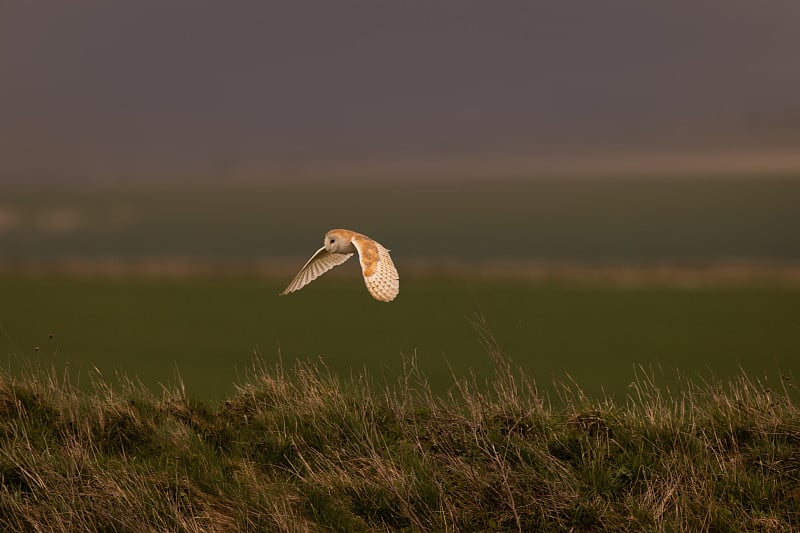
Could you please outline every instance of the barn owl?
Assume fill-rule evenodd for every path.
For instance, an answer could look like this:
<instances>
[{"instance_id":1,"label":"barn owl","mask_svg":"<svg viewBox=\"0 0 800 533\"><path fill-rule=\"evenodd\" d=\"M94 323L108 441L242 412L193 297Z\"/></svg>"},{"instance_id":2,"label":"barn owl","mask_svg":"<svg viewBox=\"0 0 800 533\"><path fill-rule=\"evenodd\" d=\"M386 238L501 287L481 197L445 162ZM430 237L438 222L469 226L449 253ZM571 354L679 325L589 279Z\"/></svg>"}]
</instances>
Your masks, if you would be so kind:
<instances>
[{"instance_id":1,"label":"barn owl","mask_svg":"<svg viewBox=\"0 0 800 533\"><path fill-rule=\"evenodd\" d=\"M324 245L306 263L284 291L282 295L297 291L330 269L345 262L357 251L364 279L368 291L377 300L387 302L394 300L399 292L399 277L388 250L374 240L362 234L347 229L334 229L325 234Z\"/></svg>"}]
</instances>

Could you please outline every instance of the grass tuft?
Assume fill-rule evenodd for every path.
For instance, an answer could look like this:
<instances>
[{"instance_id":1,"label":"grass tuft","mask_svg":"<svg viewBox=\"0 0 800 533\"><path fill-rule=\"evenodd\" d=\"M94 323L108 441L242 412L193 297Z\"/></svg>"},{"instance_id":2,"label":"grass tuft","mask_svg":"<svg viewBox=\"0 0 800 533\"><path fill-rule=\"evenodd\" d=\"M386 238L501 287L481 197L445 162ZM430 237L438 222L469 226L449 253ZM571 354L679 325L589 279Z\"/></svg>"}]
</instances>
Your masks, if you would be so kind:
<instances>
[{"instance_id":1,"label":"grass tuft","mask_svg":"<svg viewBox=\"0 0 800 533\"><path fill-rule=\"evenodd\" d=\"M21 373L0 372L0 529L35 531L430 531L760 530L783 531L800 529L800 412L788 380L777 390L743 373L731 381L681 381L671 388L658 385L651 373L638 372L624 399L590 398L572 381L556 384L556 404L538 391L535 381L505 358L483 322L474 325L495 365L494 375L482 381L475 376L455 380L447 396L435 396L411 357L397 383L377 383L367 374L341 379L320 362L298 362L290 367L258 360L232 396L216 405L195 402L180 387L155 394L136 381L120 376L112 382L95 373L81 386L73 373L33 365Z\"/></svg>"}]
</instances>

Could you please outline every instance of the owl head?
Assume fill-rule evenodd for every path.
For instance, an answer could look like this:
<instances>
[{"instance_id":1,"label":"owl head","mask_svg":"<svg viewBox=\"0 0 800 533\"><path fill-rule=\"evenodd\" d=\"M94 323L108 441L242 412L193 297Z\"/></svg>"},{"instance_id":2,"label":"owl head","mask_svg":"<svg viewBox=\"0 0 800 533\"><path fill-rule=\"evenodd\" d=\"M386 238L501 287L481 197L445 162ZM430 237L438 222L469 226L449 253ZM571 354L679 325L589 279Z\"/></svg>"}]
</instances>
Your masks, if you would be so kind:
<instances>
[{"instance_id":1,"label":"owl head","mask_svg":"<svg viewBox=\"0 0 800 533\"><path fill-rule=\"evenodd\" d=\"M350 244L349 240L344 239L343 236L338 233L334 230L329 232L325 235L324 246L329 253L346 253L345 250Z\"/></svg>"}]
</instances>

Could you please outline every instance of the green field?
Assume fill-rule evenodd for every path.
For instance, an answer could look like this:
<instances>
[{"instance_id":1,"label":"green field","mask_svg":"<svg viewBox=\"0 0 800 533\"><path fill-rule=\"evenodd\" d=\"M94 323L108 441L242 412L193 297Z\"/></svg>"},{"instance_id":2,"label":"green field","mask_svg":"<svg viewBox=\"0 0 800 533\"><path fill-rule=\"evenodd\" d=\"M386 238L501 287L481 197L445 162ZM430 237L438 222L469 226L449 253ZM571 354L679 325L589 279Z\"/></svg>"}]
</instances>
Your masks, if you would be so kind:
<instances>
[{"instance_id":1,"label":"green field","mask_svg":"<svg viewBox=\"0 0 800 533\"><path fill-rule=\"evenodd\" d=\"M522 182L211 186L0 187L0 360L8 368L0 370L0 529L6 530L358 531L393 530L535 531L540 530L786 531L798 528L798 377L800 361L800 180L549 180ZM401 275L401 293L390 305L370 299L354 260L293 295L277 296L330 227L361 229L390 248Z\"/></svg>"},{"instance_id":2,"label":"green field","mask_svg":"<svg viewBox=\"0 0 800 533\"><path fill-rule=\"evenodd\" d=\"M504 351L545 386L568 373L590 393L624 393L638 365L659 368L669 382L678 368L683 376L715 374L719 378L738 374L741 367L752 375L800 374L800 289L759 287L680 289L665 287L612 288L583 285L420 279L404 280L400 297L391 306L372 301L361 283L322 278L298 294L277 297L285 282L250 278L174 280L81 280L60 278L0 277L0 353L12 367L33 359L88 371L96 367L109 377L116 371L138 376L151 387L172 382L177 368L191 396L217 399L232 392L237 373L248 367L255 352L265 359L320 358L341 374L368 368L373 375L394 379L402 368L403 359L415 357L436 391L444 393L452 372L461 377L471 370L487 378L493 365L470 322L476 314L482 316ZM356 264L341 266L357 277Z\"/></svg>"},{"instance_id":3,"label":"green field","mask_svg":"<svg viewBox=\"0 0 800 533\"><path fill-rule=\"evenodd\" d=\"M116 370L138 375L150 386L173 380L177 368L190 391L198 397L221 397L231 391L237 370L247 367L254 352L267 359L323 358L337 373L364 367L391 377L401 369L403 359L415 357L440 392L450 383L450 373L487 372L492 365L469 321L482 315L508 355L545 384L568 373L589 391L624 391L637 365L660 366L666 376L712 371L723 378L742 368L756 375L800 370L800 290L797 283L781 284L764 279L735 284L706 283L692 290L644 282L625 288L598 280L593 283L502 281L471 274L470 268L496 260L511 264L580 265L591 272L595 267L748 263L797 266L800 251L800 179L772 177L733 178L711 177L692 179L551 179L508 181L428 181L273 184L215 183L0 186L0 355L12 366L33 359L112 373ZM390 248L402 277L400 298L388 306L375 303L365 292L355 261L291 297L276 296L331 227L348 227L368 233ZM88 267L98 261L126 264L167 258L200 268L187 277L129 275L118 279L61 275L71 260ZM413 268L417 261L466 266L455 278L426 276ZM239 265L221 276L209 275L203 266Z\"/></svg>"}]
</instances>

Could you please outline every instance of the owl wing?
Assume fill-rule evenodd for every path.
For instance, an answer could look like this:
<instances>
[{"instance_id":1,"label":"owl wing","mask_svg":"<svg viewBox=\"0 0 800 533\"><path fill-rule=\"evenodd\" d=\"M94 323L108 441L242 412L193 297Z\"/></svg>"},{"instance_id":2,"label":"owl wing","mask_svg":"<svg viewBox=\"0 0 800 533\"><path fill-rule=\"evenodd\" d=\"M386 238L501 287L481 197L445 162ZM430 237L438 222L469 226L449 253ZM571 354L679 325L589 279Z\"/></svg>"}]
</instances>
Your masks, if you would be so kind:
<instances>
[{"instance_id":1,"label":"owl wing","mask_svg":"<svg viewBox=\"0 0 800 533\"><path fill-rule=\"evenodd\" d=\"M377 300L387 302L392 300L399 294L399 276L387 249L377 242L365 236L358 234L351 239L358 253L364 279L368 292Z\"/></svg>"},{"instance_id":2,"label":"owl wing","mask_svg":"<svg viewBox=\"0 0 800 533\"><path fill-rule=\"evenodd\" d=\"M327 251L322 247L310 258L287 287L280 295L284 295L299 290L318 277L336 266L341 264L346 261L353 255L352 253L346 254L331 253Z\"/></svg>"}]
</instances>

